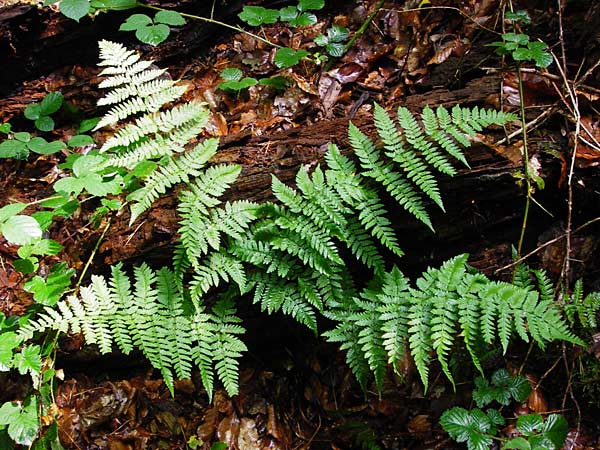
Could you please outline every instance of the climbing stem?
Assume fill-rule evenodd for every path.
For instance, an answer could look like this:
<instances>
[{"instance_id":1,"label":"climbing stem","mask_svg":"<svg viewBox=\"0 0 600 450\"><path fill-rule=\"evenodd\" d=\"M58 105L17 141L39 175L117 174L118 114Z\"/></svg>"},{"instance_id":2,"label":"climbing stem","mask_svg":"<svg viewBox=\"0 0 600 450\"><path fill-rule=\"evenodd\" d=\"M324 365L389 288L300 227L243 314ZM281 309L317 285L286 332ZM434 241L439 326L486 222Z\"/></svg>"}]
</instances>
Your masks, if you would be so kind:
<instances>
[{"instance_id":1,"label":"climbing stem","mask_svg":"<svg viewBox=\"0 0 600 450\"><path fill-rule=\"evenodd\" d=\"M231 25L224 22L219 21L215 19L186 13L180 13L179 14L184 17L205 22L217 25L239 32L243 33L256 39L272 47L281 48L281 46L270 41L262 37L250 32L245 30L238 26ZM140 3L139 2L138 6L159 11L170 11L167 9L156 6Z\"/></svg>"}]
</instances>

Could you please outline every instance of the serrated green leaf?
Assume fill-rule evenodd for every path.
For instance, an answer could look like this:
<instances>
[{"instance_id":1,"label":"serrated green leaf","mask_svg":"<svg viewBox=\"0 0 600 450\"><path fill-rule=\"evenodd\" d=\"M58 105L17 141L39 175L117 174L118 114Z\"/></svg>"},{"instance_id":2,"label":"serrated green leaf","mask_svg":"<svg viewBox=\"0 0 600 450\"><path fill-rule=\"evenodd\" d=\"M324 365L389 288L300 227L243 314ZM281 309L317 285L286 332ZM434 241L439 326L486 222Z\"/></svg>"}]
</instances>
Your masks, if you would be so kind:
<instances>
[{"instance_id":1,"label":"serrated green leaf","mask_svg":"<svg viewBox=\"0 0 600 450\"><path fill-rule=\"evenodd\" d=\"M274 59L275 65L279 68L285 68L293 66L297 64L303 58L309 55L309 52L302 49L298 50L295 50L291 48L281 48L276 51Z\"/></svg>"},{"instance_id":2,"label":"serrated green leaf","mask_svg":"<svg viewBox=\"0 0 600 450\"><path fill-rule=\"evenodd\" d=\"M502 34L502 38L508 43L515 43L518 45L527 45L530 39L528 35L519 33L514 33L510 32L512 33L506 33Z\"/></svg>"},{"instance_id":3,"label":"serrated green leaf","mask_svg":"<svg viewBox=\"0 0 600 450\"><path fill-rule=\"evenodd\" d=\"M40 373L42 363L39 344L24 347L19 353L14 355L14 367L18 370L21 375L32 374L36 375Z\"/></svg>"},{"instance_id":4,"label":"serrated green leaf","mask_svg":"<svg viewBox=\"0 0 600 450\"><path fill-rule=\"evenodd\" d=\"M46 231L53 222L54 212L48 211L37 211L31 215L39 224L42 231Z\"/></svg>"},{"instance_id":5,"label":"serrated green leaf","mask_svg":"<svg viewBox=\"0 0 600 450\"><path fill-rule=\"evenodd\" d=\"M64 262L54 266L50 274L46 280L39 276L36 276L24 284L24 290L34 294L35 301L46 306L54 306L62 296L62 294L71 286L71 279L76 272L72 269L68 269Z\"/></svg>"},{"instance_id":6,"label":"serrated green leaf","mask_svg":"<svg viewBox=\"0 0 600 450\"><path fill-rule=\"evenodd\" d=\"M24 111L24 115L27 119L34 120L38 119L40 117L41 113L41 108L40 104L36 102L37 103L32 103L28 104Z\"/></svg>"},{"instance_id":7,"label":"serrated green leaf","mask_svg":"<svg viewBox=\"0 0 600 450\"><path fill-rule=\"evenodd\" d=\"M37 258L33 257L26 258L17 259L13 261L13 266L15 270L24 274L28 274L36 272L38 267L38 262Z\"/></svg>"},{"instance_id":8,"label":"serrated green leaf","mask_svg":"<svg viewBox=\"0 0 600 450\"><path fill-rule=\"evenodd\" d=\"M0 408L0 424L4 425L8 425L13 422L17 420L21 410L19 406L14 404L11 402L5 402Z\"/></svg>"},{"instance_id":9,"label":"serrated green leaf","mask_svg":"<svg viewBox=\"0 0 600 450\"><path fill-rule=\"evenodd\" d=\"M510 20L514 22L520 22L524 24L529 24L531 23L531 19L527 11L525 10L518 10L513 12L508 10L505 14L505 19Z\"/></svg>"},{"instance_id":10,"label":"serrated green leaf","mask_svg":"<svg viewBox=\"0 0 600 450\"><path fill-rule=\"evenodd\" d=\"M279 16L281 21L288 22L292 21L296 19L300 13L300 12L296 6L289 6L287 7L281 8L279 11Z\"/></svg>"},{"instance_id":11,"label":"serrated green leaf","mask_svg":"<svg viewBox=\"0 0 600 450\"><path fill-rule=\"evenodd\" d=\"M26 144L29 149L35 153L40 154L51 154L56 153L60 151L65 148L65 144L61 141L57 141L47 142L44 138L40 137L34 137L31 141Z\"/></svg>"},{"instance_id":12,"label":"serrated green leaf","mask_svg":"<svg viewBox=\"0 0 600 450\"><path fill-rule=\"evenodd\" d=\"M283 90L287 87L289 86L289 80L283 76L276 76L274 77L268 78L264 78L259 80L259 84L267 86L271 86L279 90Z\"/></svg>"},{"instance_id":13,"label":"serrated green leaf","mask_svg":"<svg viewBox=\"0 0 600 450\"><path fill-rule=\"evenodd\" d=\"M154 23L162 23L167 25L176 26L180 26L185 25L186 22L184 18L180 13L176 11L171 11L164 10L157 12L154 18Z\"/></svg>"},{"instance_id":14,"label":"serrated green leaf","mask_svg":"<svg viewBox=\"0 0 600 450\"><path fill-rule=\"evenodd\" d=\"M340 43L344 42L348 39L349 35L348 29L342 26L338 25L334 25L327 30L328 40L331 42Z\"/></svg>"},{"instance_id":15,"label":"serrated green leaf","mask_svg":"<svg viewBox=\"0 0 600 450\"><path fill-rule=\"evenodd\" d=\"M42 231L38 223L33 217L22 215L16 215L5 220L0 226L0 231L9 242L16 245L23 245L28 244L42 237Z\"/></svg>"},{"instance_id":16,"label":"serrated green leaf","mask_svg":"<svg viewBox=\"0 0 600 450\"><path fill-rule=\"evenodd\" d=\"M568 431L568 424L566 420L562 415L556 414L550 414L546 419L542 431L543 435L547 438L552 442L556 449L562 448L567 437Z\"/></svg>"},{"instance_id":17,"label":"serrated green leaf","mask_svg":"<svg viewBox=\"0 0 600 450\"><path fill-rule=\"evenodd\" d=\"M54 113L58 111L62 105L64 100L63 96L61 92L50 92L44 97L40 103L40 115L49 115Z\"/></svg>"},{"instance_id":18,"label":"serrated green leaf","mask_svg":"<svg viewBox=\"0 0 600 450\"><path fill-rule=\"evenodd\" d=\"M39 118L35 120L34 124L37 129L41 131L48 132L53 130L55 125L55 123L53 119L49 116L40 116Z\"/></svg>"},{"instance_id":19,"label":"serrated green leaf","mask_svg":"<svg viewBox=\"0 0 600 450\"><path fill-rule=\"evenodd\" d=\"M334 57L339 57L343 55L344 51L344 44L338 43L331 43L326 45L326 50L328 54Z\"/></svg>"},{"instance_id":20,"label":"serrated green leaf","mask_svg":"<svg viewBox=\"0 0 600 450\"><path fill-rule=\"evenodd\" d=\"M156 162L146 160L146 161L139 162L131 173L136 177L144 178L151 174L158 166Z\"/></svg>"},{"instance_id":21,"label":"serrated green leaf","mask_svg":"<svg viewBox=\"0 0 600 450\"><path fill-rule=\"evenodd\" d=\"M0 333L0 372L4 372L9 370L12 366L13 350L19 345L19 341L15 332L10 331Z\"/></svg>"},{"instance_id":22,"label":"serrated green leaf","mask_svg":"<svg viewBox=\"0 0 600 450\"><path fill-rule=\"evenodd\" d=\"M4 206L0 208L0 223L6 220L10 217L14 216L18 214L25 209L29 205L22 203L18 202L16 203L12 203Z\"/></svg>"},{"instance_id":23,"label":"serrated green leaf","mask_svg":"<svg viewBox=\"0 0 600 450\"><path fill-rule=\"evenodd\" d=\"M41 255L56 255L62 250L63 246L59 243L54 240L50 239L42 239L42 240L35 242L32 254Z\"/></svg>"},{"instance_id":24,"label":"serrated green leaf","mask_svg":"<svg viewBox=\"0 0 600 450\"><path fill-rule=\"evenodd\" d=\"M543 42L535 41L537 42L531 42L527 45L530 51L531 58L535 61L535 65L541 68L545 68L549 66L553 62L553 58L550 52L546 50L549 47Z\"/></svg>"},{"instance_id":25,"label":"serrated green leaf","mask_svg":"<svg viewBox=\"0 0 600 450\"><path fill-rule=\"evenodd\" d=\"M119 28L120 31L134 31L138 29L146 26L152 24L152 19L148 15L142 14L134 14L129 16L126 20Z\"/></svg>"},{"instance_id":26,"label":"serrated green leaf","mask_svg":"<svg viewBox=\"0 0 600 450\"><path fill-rule=\"evenodd\" d=\"M298 9L301 11L315 10L319 10L323 8L325 4L325 0L299 0Z\"/></svg>"},{"instance_id":27,"label":"serrated green leaf","mask_svg":"<svg viewBox=\"0 0 600 450\"><path fill-rule=\"evenodd\" d=\"M492 441L491 437L486 434L491 426L490 420L484 412L478 409L468 411L463 408L455 407L444 412L440 418L440 423L445 431L457 442L467 442L469 449L480 450L487 450Z\"/></svg>"},{"instance_id":28,"label":"serrated green leaf","mask_svg":"<svg viewBox=\"0 0 600 450\"><path fill-rule=\"evenodd\" d=\"M309 26L314 24L317 23L317 18L315 14L306 12L304 12L300 14L299 13L298 17L293 20L289 22L291 26Z\"/></svg>"},{"instance_id":29,"label":"serrated green leaf","mask_svg":"<svg viewBox=\"0 0 600 450\"><path fill-rule=\"evenodd\" d=\"M101 204L111 210L117 210L122 206L122 202L120 200L116 199L108 199L105 198L101 199Z\"/></svg>"},{"instance_id":30,"label":"serrated green leaf","mask_svg":"<svg viewBox=\"0 0 600 450\"><path fill-rule=\"evenodd\" d=\"M243 73L240 69L232 67L229 67L222 70L220 75L223 80L230 81L238 81L243 78Z\"/></svg>"},{"instance_id":31,"label":"serrated green leaf","mask_svg":"<svg viewBox=\"0 0 600 450\"><path fill-rule=\"evenodd\" d=\"M516 424L517 429L522 433L529 434L541 430L543 425L543 419L541 415L536 413L531 414L523 415L518 417Z\"/></svg>"},{"instance_id":32,"label":"serrated green leaf","mask_svg":"<svg viewBox=\"0 0 600 450\"><path fill-rule=\"evenodd\" d=\"M93 144L94 142L93 138L91 136L83 134L79 134L81 135L76 135L72 137L68 140L67 145L72 148L81 147L87 146Z\"/></svg>"},{"instance_id":33,"label":"serrated green leaf","mask_svg":"<svg viewBox=\"0 0 600 450\"><path fill-rule=\"evenodd\" d=\"M258 6L244 6L241 13L238 14L238 17L243 21L247 23L252 26L259 26L265 24L271 24L276 23L279 19L279 11Z\"/></svg>"},{"instance_id":34,"label":"serrated green leaf","mask_svg":"<svg viewBox=\"0 0 600 450\"><path fill-rule=\"evenodd\" d=\"M324 47L325 46L329 43L329 41L328 37L322 34L318 34L313 40L316 45Z\"/></svg>"},{"instance_id":35,"label":"serrated green leaf","mask_svg":"<svg viewBox=\"0 0 600 450\"><path fill-rule=\"evenodd\" d=\"M257 84L258 82L255 78L246 77L239 81L234 81L234 80L222 82L217 85L218 88L224 90L237 92Z\"/></svg>"},{"instance_id":36,"label":"serrated green leaf","mask_svg":"<svg viewBox=\"0 0 600 450\"><path fill-rule=\"evenodd\" d=\"M89 0L61 0L59 7L61 13L67 17L79 22L80 19L85 16L91 12Z\"/></svg>"},{"instance_id":37,"label":"serrated green leaf","mask_svg":"<svg viewBox=\"0 0 600 450\"><path fill-rule=\"evenodd\" d=\"M496 409L487 409L486 413L492 424L496 426L500 426L505 424L505 420L501 413Z\"/></svg>"},{"instance_id":38,"label":"serrated green leaf","mask_svg":"<svg viewBox=\"0 0 600 450\"><path fill-rule=\"evenodd\" d=\"M0 423L4 422L5 414L10 414L11 419L8 424L8 434L16 443L27 446L31 445L36 436L39 429L38 412L38 405L36 396L29 396L21 407L6 403L0 409ZM14 407L9 410L4 411L5 406L9 404Z\"/></svg>"},{"instance_id":39,"label":"serrated green leaf","mask_svg":"<svg viewBox=\"0 0 600 450\"><path fill-rule=\"evenodd\" d=\"M170 33L170 29L168 25L162 24L157 24L150 26L142 27L137 29L135 34L138 39L142 42L150 45L155 46L166 40Z\"/></svg>"}]
</instances>

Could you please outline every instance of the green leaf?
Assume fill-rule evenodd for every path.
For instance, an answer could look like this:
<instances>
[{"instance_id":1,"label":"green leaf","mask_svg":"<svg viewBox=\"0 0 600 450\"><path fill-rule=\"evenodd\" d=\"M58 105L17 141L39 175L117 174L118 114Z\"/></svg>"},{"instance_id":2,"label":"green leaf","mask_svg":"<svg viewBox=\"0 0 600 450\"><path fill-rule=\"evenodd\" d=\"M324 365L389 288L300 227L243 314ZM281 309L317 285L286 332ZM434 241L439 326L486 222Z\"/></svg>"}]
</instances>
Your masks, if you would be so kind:
<instances>
[{"instance_id":1,"label":"green leaf","mask_svg":"<svg viewBox=\"0 0 600 450\"><path fill-rule=\"evenodd\" d=\"M556 414L552 414L547 417L544 425L542 431L543 435L551 441L554 445L556 449L562 448L567 437L568 429L568 424L566 420L562 415Z\"/></svg>"},{"instance_id":2,"label":"green leaf","mask_svg":"<svg viewBox=\"0 0 600 450\"><path fill-rule=\"evenodd\" d=\"M514 22L521 22L526 25L531 23L531 19L527 11L525 10L518 10L513 12L508 10L505 14L505 19L510 20Z\"/></svg>"},{"instance_id":3,"label":"green leaf","mask_svg":"<svg viewBox=\"0 0 600 450\"><path fill-rule=\"evenodd\" d=\"M493 441L487 433L491 426L490 420L484 412L478 409L468 411L463 408L455 407L444 412L440 418L440 423L445 431L457 442L467 442L469 450L487 450Z\"/></svg>"},{"instance_id":4,"label":"green leaf","mask_svg":"<svg viewBox=\"0 0 600 450\"><path fill-rule=\"evenodd\" d=\"M54 306L62 296L65 291L71 286L71 279L75 273L74 269L67 268L66 263L62 262L53 267L50 274L46 280L39 276L36 276L24 284L25 291L34 294L34 300L39 303L48 306Z\"/></svg>"},{"instance_id":5,"label":"green leaf","mask_svg":"<svg viewBox=\"0 0 600 450\"><path fill-rule=\"evenodd\" d=\"M156 162L145 160L136 165L136 166L131 173L134 177L144 178L151 174L158 166Z\"/></svg>"},{"instance_id":6,"label":"green leaf","mask_svg":"<svg viewBox=\"0 0 600 450\"><path fill-rule=\"evenodd\" d=\"M13 350L19 345L19 341L15 332L10 331L0 333L0 372L4 372L8 370L12 367L11 363L13 355Z\"/></svg>"},{"instance_id":7,"label":"green leaf","mask_svg":"<svg viewBox=\"0 0 600 450\"><path fill-rule=\"evenodd\" d=\"M12 203L4 206L0 208L0 222L2 222L9 218L18 214L25 209L29 205L22 203L18 202L16 203Z\"/></svg>"},{"instance_id":8,"label":"green leaf","mask_svg":"<svg viewBox=\"0 0 600 450\"><path fill-rule=\"evenodd\" d=\"M301 11L315 10L319 10L323 8L325 4L325 0L299 0L298 9Z\"/></svg>"},{"instance_id":9,"label":"green leaf","mask_svg":"<svg viewBox=\"0 0 600 450\"><path fill-rule=\"evenodd\" d=\"M38 375L40 372L42 363L39 345L25 346L21 351L14 356L14 365L21 375L30 374Z\"/></svg>"},{"instance_id":10,"label":"green leaf","mask_svg":"<svg viewBox=\"0 0 600 450\"><path fill-rule=\"evenodd\" d=\"M31 139L31 134L27 132L17 132L13 134L15 140L26 143L30 141Z\"/></svg>"},{"instance_id":11,"label":"green leaf","mask_svg":"<svg viewBox=\"0 0 600 450\"><path fill-rule=\"evenodd\" d=\"M101 204L111 210L117 210L122 206L122 202L120 200L116 199L108 199L105 198L101 199Z\"/></svg>"},{"instance_id":12,"label":"green leaf","mask_svg":"<svg viewBox=\"0 0 600 450\"><path fill-rule=\"evenodd\" d=\"M505 420L501 413L496 409L487 409L486 413L492 424L496 426L500 426L505 424Z\"/></svg>"},{"instance_id":13,"label":"green leaf","mask_svg":"<svg viewBox=\"0 0 600 450\"><path fill-rule=\"evenodd\" d=\"M26 258L18 259L13 261L13 266L15 270L24 274L28 274L36 272L38 267L38 262L37 258L33 257Z\"/></svg>"},{"instance_id":14,"label":"green leaf","mask_svg":"<svg viewBox=\"0 0 600 450\"><path fill-rule=\"evenodd\" d=\"M36 102L37 103L32 103L28 104L24 111L24 115L27 119L34 120L38 119L40 117L41 113L41 108L40 104Z\"/></svg>"},{"instance_id":15,"label":"green leaf","mask_svg":"<svg viewBox=\"0 0 600 450\"><path fill-rule=\"evenodd\" d=\"M276 51L274 59L275 65L279 68L285 68L293 66L297 64L303 58L309 55L307 51L302 49L298 50L295 50L291 48L281 48Z\"/></svg>"},{"instance_id":16,"label":"green leaf","mask_svg":"<svg viewBox=\"0 0 600 450\"><path fill-rule=\"evenodd\" d=\"M242 12L237 15L243 21L247 23L252 26L259 26L265 24L271 24L276 23L279 19L279 11L258 6L244 6Z\"/></svg>"},{"instance_id":17,"label":"green leaf","mask_svg":"<svg viewBox=\"0 0 600 450\"><path fill-rule=\"evenodd\" d=\"M34 243L32 254L39 255L56 255L62 250L63 246L59 243L52 239L43 239Z\"/></svg>"},{"instance_id":18,"label":"green leaf","mask_svg":"<svg viewBox=\"0 0 600 450\"><path fill-rule=\"evenodd\" d=\"M280 90L284 90L290 85L289 81L286 77L282 76L276 76L269 78L264 78L259 80L259 84L262 85L274 87L276 89Z\"/></svg>"},{"instance_id":19,"label":"green leaf","mask_svg":"<svg viewBox=\"0 0 600 450\"><path fill-rule=\"evenodd\" d=\"M328 54L334 57L339 57L343 55L344 51L344 44L338 43L331 43L326 45L326 50Z\"/></svg>"},{"instance_id":20,"label":"green leaf","mask_svg":"<svg viewBox=\"0 0 600 450\"><path fill-rule=\"evenodd\" d=\"M75 177L65 177L60 179L54 183L53 187L56 192L63 192L67 194L73 193L75 196L81 193L85 186L83 181L79 178Z\"/></svg>"},{"instance_id":21,"label":"green leaf","mask_svg":"<svg viewBox=\"0 0 600 450\"><path fill-rule=\"evenodd\" d=\"M97 155L84 155L77 159L73 164L73 172L77 177L81 177L89 174L93 174L102 169L105 159L103 156Z\"/></svg>"},{"instance_id":22,"label":"green leaf","mask_svg":"<svg viewBox=\"0 0 600 450\"><path fill-rule=\"evenodd\" d=\"M84 133L91 130L99 123L100 119L101 118L97 117L95 118L85 119L81 121L81 122L77 130L77 133Z\"/></svg>"},{"instance_id":23,"label":"green leaf","mask_svg":"<svg viewBox=\"0 0 600 450\"><path fill-rule=\"evenodd\" d=\"M170 33L170 29L168 25L162 24L158 24L156 25L148 26L137 29L135 34L138 39L142 42L153 46L157 45L166 40Z\"/></svg>"},{"instance_id":24,"label":"green leaf","mask_svg":"<svg viewBox=\"0 0 600 450\"><path fill-rule=\"evenodd\" d=\"M524 34L510 33L504 33L503 35L502 33L502 38L507 42L511 43L515 43L518 45L527 45L530 39L528 35Z\"/></svg>"},{"instance_id":25,"label":"green leaf","mask_svg":"<svg viewBox=\"0 0 600 450\"><path fill-rule=\"evenodd\" d=\"M36 219L36 221L40 224L40 228L44 231L48 229L53 222L53 218L55 213L51 211L36 211L31 216Z\"/></svg>"},{"instance_id":26,"label":"green leaf","mask_svg":"<svg viewBox=\"0 0 600 450\"><path fill-rule=\"evenodd\" d=\"M546 51L548 47L546 43L537 41L535 42L531 42L527 45L530 51L531 58L534 60L537 67L544 68L548 67L553 61L553 58L550 52Z\"/></svg>"},{"instance_id":27,"label":"green leaf","mask_svg":"<svg viewBox=\"0 0 600 450\"><path fill-rule=\"evenodd\" d=\"M346 41L349 37L349 33L348 29L342 26L338 25L334 25L327 30L327 34L329 42L337 43L341 43Z\"/></svg>"},{"instance_id":28,"label":"green leaf","mask_svg":"<svg viewBox=\"0 0 600 450\"><path fill-rule=\"evenodd\" d=\"M65 148L65 144L61 141L57 141L47 142L44 138L40 137L35 137L26 145L30 150L38 154L51 154L56 153L60 151Z\"/></svg>"},{"instance_id":29,"label":"green leaf","mask_svg":"<svg viewBox=\"0 0 600 450\"><path fill-rule=\"evenodd\" d=\"M135 8L138 4L136 0L91 0L91 7L100 10L123 10Z\"/></svg>"},{"instance_id":30,"label":"green leaf","mask_svg":"<svg viewBox=\"0 0 600 450\"><path fill-rule=\"evenodd\" d=\"M239 81L228 81L222 82L217 85L218 88L224 90L237 92L257 84L259 82L254 78L246 77Z\"/></svg>"},{"instance_id":31,"label":"green leaf","mask_svg":"<svg viewBox=\"0 0 600 450\"><path fill-rule=\"evenodd\" d=\"M94 144L94 141L92 137L88 135L80 134L72 137L68 140L67 145L72 148L88 146L89 145Z\"/></svg>"},{"instance_id":32,"label":"green leaf","mask_svg":"<svg viewBox=\"0 0 600 450\"><path fill-rule=\"evenodd\" d=\"M531 414L523 415L518 417L516 424L517 429L522 433L526 434L530 434L541 430L543 425L543 419L541 415L536 413Z\"/></svg>"},{"instance_id":33,"label":"green leaf","mask_svg":"<svg viewBox=\"0 0 600 450\"><path fill-rule=\"evenodd\" d=\"M79 22L80 19L85 16L91 12L90 4L89 0L61 0L59 7L61 13L67 17Z\"/></svg>"},{"instance_id":34,"label":"green leaf","mask_svg":"<svg viewBox=\"0 0 600 450\"><path fill-rule=\"evenodd\" d=\"M237 81L241 80L243 76L243 73L240 69L232 67L229 67L222 70L220 75L223 80L230 81Z\"/></svg>"},{"instance_id":35,"label":"green leaf","mask_svg":"<svg viewBox=\"0 0 600 450\"><path fill-rule=\"evenodd\" d=\"M53 130L55 125L55 123L53 119L49 116L42 116L37 119L36 119L34 123L35 127L41 131L48 132Z\"/></svg>"},{"instance_id":36,"label":"green leaf","mask_svg":"<svg viewBox=\"0 0 600 450\"><path fill-rule=\"evenodd\" d=\"M279 11L280 20L286 22L294 21L298 16L300 12L296 6L289 6L287 7L281 8Z\"/></svg>"},{"instance_id":37,"label":"green leaf","mask_svg":"<svg viewBox=\"0 0 600 450\"><path fill-rule=\"evenodd\" d=\"M0 144L0 158L11 158L24 159L29 155L29 151L25 143L22 142L15 139L8 139Z\"/></svg>"},{"instance_id":38,"label":"green leaf","mask_svg":"<svg viewBox=\"0 0 600 450\"><path fill-rule=\"evenodd\" d=\"M226 443L219 441L214 443L213 443L210 450L226 450L228 449L228 445Z\"/></svg>"},{"instance_id":39,"label":"green leaf","mask_svg":"<svg viewBox=\"0 0 600 450\"><path fill-rule=\"evenodd\" d=\"M11 130L11 124L7 122L5 123L0 124L0 133L8 134Z\"/></svg>"},{"instance_id":40,"label":"green leaf","mask_svg":"<svg viewBox=\"0 0 600 450\"><path fill-rule=\"evenodd\" d=\"M152 19L148 16L144 14L133 14L127 18L125 22L120 26L119 31L134 31L140 28L145 27L152 24Z\"/></svg>"},{"instance_id":41,"label":"green leaf","mask_svg":"<svg viewBox=\"0 0 600 450\"><path fill-rule=\"evenodd\" d=\"M40 115L51 115L59 110L63 103L63 96L61 92L49 92L43 99L40 103Z\"/></svg>"},{"instance_id":42,"label":"green leaf","mask_svg":"<svg viewBox=\"0 0 600 450\"><path fill-rule=\"evenodd\" d=\"M33 217L22 215L17 215L9 218L0 225L0 230L6 239L8 241L13 244L20 245L28 244L42 237L42 231L38 223Z\"/></svg>"},{"instance_id":43,"label":"green leaf","mask_svg":"<svg viewBox=\"0 0 600 450\"><path fill-rule=\"evenodd\" d=\"M515 437L517 438L513 438L508 441L503 445L503 449L510 449L527 450L531 450L531 446L527 440L525 438L521 437Z\"/></svg>"},{"instance_id":44,"label":"green leaf","mask_svg":"<svg viewBox=\"0 0 600 450\"><path fill-rule=\"evenodd\" d=\"M82 178L82 180L84 187L90 194L102 197L106 196L108 194L118 194L121 189L121 185L122 177L118 176L111 180L106 181L98 174L89 174Z\"/></svg>"},{"instance_id":45,"label":"green leaf","mask_svg":"<svg viewBox=\"0 0 600 450\"><path fill-rule=\"evenodd\" d=\"M180 26L185 25L186 22L184 18L179 12L173 11L162 10L157 13L154 18L154 22L162 23L173 26Z\"/></svg>"},{"instance_id":46,"label":"green leaf","mask_svg":"<svg viewBox=\"0 0 600 450\"><path fill-rule=\"evenodd\" d=\"M37 398L32 395L26 399L22 408L11 403L5 403L0 409L0 423L8 424L8 434L16 443L27 446L31 445L33 441L36 437L39 429L38 412L38 407Z\"/></svg>"}]
</instances>

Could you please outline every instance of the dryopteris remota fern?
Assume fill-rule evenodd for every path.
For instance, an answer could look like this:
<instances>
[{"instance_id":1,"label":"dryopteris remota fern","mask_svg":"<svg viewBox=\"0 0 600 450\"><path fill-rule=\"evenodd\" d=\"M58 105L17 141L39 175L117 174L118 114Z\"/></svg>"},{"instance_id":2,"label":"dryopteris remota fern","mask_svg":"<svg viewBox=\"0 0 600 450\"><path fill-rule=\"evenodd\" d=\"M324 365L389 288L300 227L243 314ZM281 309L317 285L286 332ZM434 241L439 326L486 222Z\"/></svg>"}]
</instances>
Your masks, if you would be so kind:
<instances>
[{"instance_id":1,"label":"dryopteris remota fern","mask_svg":"<svg viewBox=\"0 0 600 450\"><path fill-rule=\"evenodd\" d=\"M209 112L203 103L193 101L162 111L163 106L180 98L186 88L165 77L165 70L152 68L152 61L143 61L135 51L128 50L120 44L102 40L99 44L101 61L98 65L107 67L99 74L106 77L100 84L100 88L111 88L107 95L99 101L98 105L113 105L97 125L96 129L136 116L134 122L124 126L105 142L99 152L109 155L104 166L124 167L132 169L141 163L148 164L153 160L161 160L151 163L158 167L149 175L143 188L135 192L129 199L135 202L131 209L131 223L150 206L154 200L168 188L175 184L188 181L192 177L198 176L208 160L216 151L218 143L216 139L204 141L189 153L184 153L186 144L201 133L208 121Z\"/></svg>"},{"instance_id":2,"label":"dryopteris remota fern","mask_svg":"<svg viewBox=\"0 0 600 450\"><path fill-rule=\"evenodd\" d=\"M510 339L517 336L526 341L532 340L542 348L548 341L561 340L581 345L586 345L572 333L553 300L541 297L538 292L509 283L491 281L481 274L471 272L466 264L467 255L460 255L446 262L438 269L429 269L418 279L413 287L398 269L394 268L380 279L377 286L365 290L327 313L329 317L339 322L335 329L324 334L329 340L340 343L342 349L347 349L347 361L361 384L365 385L370 372L374 372L376 385L381 388L385 371L388 363L394 364L404 356L407 346L414 360L423 384L427 389L429 368L434 353L448 379L453 380L449 367L449 354L460 337L476 367L482 371L477 350L481 344L492 345L498 337L505 353Z\"/></svg>"},{"instance_id":3,"label":"dryopteris remota fern","mask_svg":"<svg viewBox=\"0 0 600 450\"><path fill-rule=\"evenodd\" d=\"M144 264L134 269L133 282L121 268L121 263L111 267L112 274L108 281L102 276L93 276L91 285L80 289L80 296L72 296L58 303L55 308L46 307L34 320L19 329L19 338L24 341L31 339L34 333L52 329L63 332L82 333L88 344L97 344L102 354L111 352L113 343L127 355L136 346L155 368L159 369L169 389L172 393L174 378L190 378L193 364L199 367L204 386L210 398L212 394L215 373L231 396L237 393L238 358L247 349L238 336L245 331L240 325L231 299L223 298L212 309L211 313L204 311L200 305L190 305L173 273L165 268L155 271Z\"/></svg>"},{"instance_id":4,"label":"dryopteris remota fern","mask_svg":"<svg viewBox=\"0 0 600 450\"><path fill-rule=\"evenodd\" d=\"M434 111L426 106L421 116L422 127L413 115L406 107L399 107L397 115L397 120L393 120L381 106L375 104L374 121L386 155L391 160L384 160L381 155L381 150L363 133L351 123L349 130L349 139L363 169L363 175L374 179L383 184L386 189L406 210L433 230L422 196L426 195L444 211L444 207L437 182L433 170L452 176L457 172L447 158L451 156L468 165L460 146L467 147L471 145L467 135L472 136L477 132L490 125L503 125L517 118L514 114L488 110L463 108L457 105L452 110L452 114L440 106Z\"/></svg>"}]
</instances>

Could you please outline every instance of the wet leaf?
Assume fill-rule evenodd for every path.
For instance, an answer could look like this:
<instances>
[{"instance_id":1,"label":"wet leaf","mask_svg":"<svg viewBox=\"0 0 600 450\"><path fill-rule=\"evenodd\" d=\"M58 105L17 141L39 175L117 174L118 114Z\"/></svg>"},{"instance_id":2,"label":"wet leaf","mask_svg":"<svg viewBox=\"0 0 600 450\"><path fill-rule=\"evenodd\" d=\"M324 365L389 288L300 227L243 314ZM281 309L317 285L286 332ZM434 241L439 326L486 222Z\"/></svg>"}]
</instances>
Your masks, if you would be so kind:
<instances>
[{"instance_id":1,"label":"wet leaf","mask_svg":"<svg viewBox=\"0 0 600 450\"><path fill-rule=\"evenodd\" d=\"M34 123L36 128L42 131L46 132L51 131L54 129L55 123L53 119L51 117L47 116L40 116Z\"/></svg>"},{"instance_id":2,"label":"wet leaf","mask_svg":"<svg viewBox=\"0 0 600 450\"><path fill-rule=\"evenodd\" d=\"M138 39L143 42L147 44L155 46L166 40L166 39L170 33L170 29L168 25L162 24L155 24L157 25L148 26L137 29L135 34Z\"/></svg>"},{"instance_id":3,"label":"wet leaf","mask_svg":"<svg viewBox=\"0 0 600 450\"><path fill-rule=\"evenodd\" d=\"M91 12L89 0L61 0L59 7L61 12L67 17L79 22L80 19L85 16Z\"/></svg>"},{"instance_id":4,"label":"wet leaf","mask_svg":"<svg viewBox=\"0 0 600 450\"><path fill-rule=\"evenodd\" d=\"M54 113L59 110L63 103L63 97L62 93L58 92L49 92L40 103L40 115L49 115Z\"/></svg>"}]
</instances>

